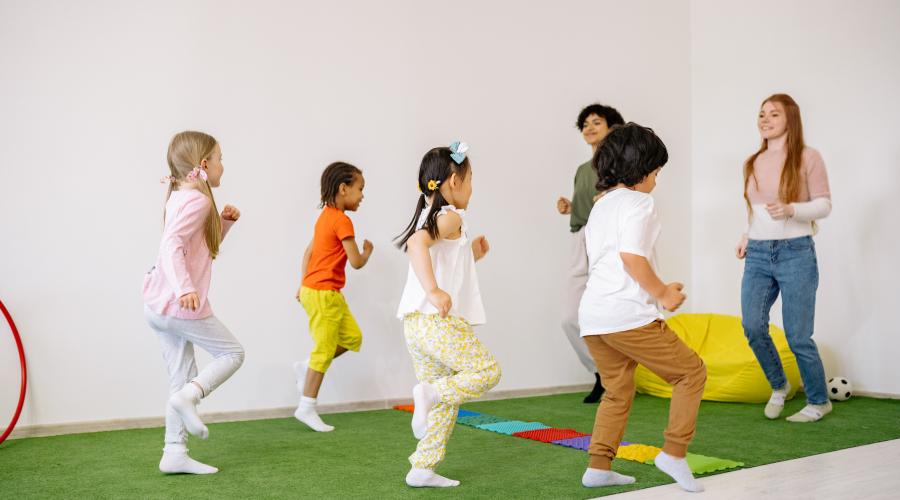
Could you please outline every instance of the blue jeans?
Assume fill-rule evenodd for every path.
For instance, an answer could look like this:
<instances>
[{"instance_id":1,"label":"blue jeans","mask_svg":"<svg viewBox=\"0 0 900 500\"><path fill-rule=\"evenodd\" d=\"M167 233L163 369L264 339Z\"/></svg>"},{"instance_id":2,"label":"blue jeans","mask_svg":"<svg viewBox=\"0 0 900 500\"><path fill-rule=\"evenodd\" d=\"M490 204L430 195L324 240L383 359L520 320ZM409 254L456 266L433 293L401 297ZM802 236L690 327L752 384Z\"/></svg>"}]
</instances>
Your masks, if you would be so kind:
<instances>
[{"instance_id":1,"label":"blue jeans","mask_svg":"<svg viewBox=\"0 0 900 500\"><path fill-rule=\"evenodd\" d=\"M824 404L828 401L824 368L816 345L812 338L814 327L816 293L819 277L814 242L810 236L781 240L750 240L747 247L741 293L743 329L751 347L773 389L780 389L787 383L780 357L769 334L770 311L780 291L782 298L782 311L784 327L788 343L797 361L808 404Z\"/></svg>"}]
</instances>

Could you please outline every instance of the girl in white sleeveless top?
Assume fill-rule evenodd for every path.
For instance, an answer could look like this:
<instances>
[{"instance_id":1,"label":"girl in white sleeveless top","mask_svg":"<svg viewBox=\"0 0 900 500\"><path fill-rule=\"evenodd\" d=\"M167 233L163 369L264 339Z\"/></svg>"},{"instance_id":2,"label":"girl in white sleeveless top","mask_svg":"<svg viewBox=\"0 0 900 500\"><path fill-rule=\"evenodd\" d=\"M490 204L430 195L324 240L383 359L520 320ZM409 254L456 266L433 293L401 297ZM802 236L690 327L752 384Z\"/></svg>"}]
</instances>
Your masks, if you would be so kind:
<instances>
[{"instance_id":1,"label":"girl in white sleeveless top","mask_svg":"<svg viewBox=\"0 0 900 500\"><path fill-rule=\"evenodd\" d=\"M408 253L410 260L408 277L397 314L403 321L406 341L420 383L413 390L415 409L412 421L413 434L419 441L416 451L408 458L412 466L406 477L407 484L414 487L456 487L460 482L435 474L434 469L444 458L446 445L456 421L459 405L482 395L500 381L500 369L496 361L475 335L472 326L486 323L474 264L490 250L484 235L468 240L465 211L472 192L472 168L465 154L469 146L455 141L450 147L435 148L426 153L419 168L417 184L421 192L413 219L398 239L397 245Z\"/></svg>"}]
</instances>

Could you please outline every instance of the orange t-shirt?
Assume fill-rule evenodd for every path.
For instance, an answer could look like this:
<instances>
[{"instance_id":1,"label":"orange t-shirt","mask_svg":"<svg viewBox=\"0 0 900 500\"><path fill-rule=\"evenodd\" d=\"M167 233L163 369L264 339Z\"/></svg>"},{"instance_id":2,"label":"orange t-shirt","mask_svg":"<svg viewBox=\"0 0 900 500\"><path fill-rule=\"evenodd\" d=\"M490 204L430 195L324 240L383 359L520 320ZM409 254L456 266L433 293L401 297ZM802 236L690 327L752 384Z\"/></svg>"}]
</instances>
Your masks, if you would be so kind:
<instances>
[{"instance_id":1,"label":"orange t-shirt","mask_svg":"<svg viewBox=\"0 0 900 500\"><path fill-rule=\"evenodd\" d=\"M311 253L305 276L302 281L302 285L309 288L320 290L341 290L346 283L345 268L347 256L342 243L344 239L355 237L352 221L343 211L326 205L316 222Z\"/></svg>"}]
</instances>

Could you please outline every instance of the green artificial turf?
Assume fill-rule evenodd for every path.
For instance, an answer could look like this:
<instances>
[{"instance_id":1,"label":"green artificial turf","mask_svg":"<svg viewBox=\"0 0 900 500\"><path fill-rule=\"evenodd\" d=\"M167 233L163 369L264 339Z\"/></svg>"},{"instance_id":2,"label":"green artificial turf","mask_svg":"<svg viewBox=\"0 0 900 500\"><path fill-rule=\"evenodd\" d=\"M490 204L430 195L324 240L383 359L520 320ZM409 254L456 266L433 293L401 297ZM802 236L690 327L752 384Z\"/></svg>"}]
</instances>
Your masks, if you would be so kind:
<instances>
[{"instance_id":1,"label":"green artificial turf","mask_svg":"<svg viewBox=\"0 0 900 500\"><path fill-rule=\"evenodd\" d=\"M407 459L416 443L409 429L410 414L395 409L326 415L324 419L337 428L333 433L315 433L291 418L210 425L210 441L190 440L191 456L220 468L220 472L210 476L163 475L156 469L161 453L163 433L159 428L9 440L0 445L0 498L267 498L586 498L671 483L669 478L651 466L617 459L613 469L637 477L637 484L614 488L586 489L579 483L588 459L584 451L512 437L458 425L450 441L446 460L437 468L440 474L463 481L459 487L446 489L411 489L403 481L409 466ZM900 438L900 401L856 397L836 404L833 413L814 425L765 420L761 405L703 402L696 433L690 452L743 462L750 467L887 440ZM541 422L551 427L572 428L590 434L596 406L581 403L582 394L559 395L470 403L464 409L517 420ZM667 421L668 400L638 395L635 401L624 440L661 447L663 429ZM788 402L784 415L801 409L803 397Z\"/></svg>"}]
</instances>

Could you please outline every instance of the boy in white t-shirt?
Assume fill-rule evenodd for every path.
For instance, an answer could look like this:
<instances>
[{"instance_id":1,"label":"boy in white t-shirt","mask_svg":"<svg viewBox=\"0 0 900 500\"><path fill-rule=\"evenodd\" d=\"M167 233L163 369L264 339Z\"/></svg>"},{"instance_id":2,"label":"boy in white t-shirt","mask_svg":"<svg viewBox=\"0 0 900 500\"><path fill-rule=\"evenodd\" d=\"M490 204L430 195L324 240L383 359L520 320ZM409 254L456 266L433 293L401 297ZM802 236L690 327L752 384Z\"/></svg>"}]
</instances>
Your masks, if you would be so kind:
<instances>
[{"instance_id":1,"label":"boy in white t-shirt","mask_svg":"<svg viewBox=\"0 0 900 500\"><path fill-rule=\"evenodd\" d=\"M586 245L589 263L589 278L579 308L581 334L597 366L605 391L597 412L589 451L590 462L581 482L588 487L628 484L636 480L611 471L611 464L624 433L635 392L634 372L638 362L674 386L663 450L655 459L655 465L688 491L702 491L703 487L694 479L685 459L688 445L694 435L697 415L706 380L706 369L700 357L677 337L663 320L659 307L675 311L685 300L682 283L665 283L657 276L654 249L660 227L653 199L649 194L655 187L657 174L668 159L666 147L651 129L630 123L613 128L597 149L592 162L600 177L596 188L603 194L594 206L585 227Z\"/></svg>"}]
</instances>

